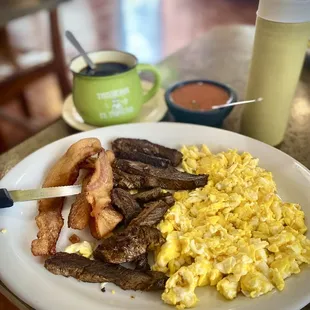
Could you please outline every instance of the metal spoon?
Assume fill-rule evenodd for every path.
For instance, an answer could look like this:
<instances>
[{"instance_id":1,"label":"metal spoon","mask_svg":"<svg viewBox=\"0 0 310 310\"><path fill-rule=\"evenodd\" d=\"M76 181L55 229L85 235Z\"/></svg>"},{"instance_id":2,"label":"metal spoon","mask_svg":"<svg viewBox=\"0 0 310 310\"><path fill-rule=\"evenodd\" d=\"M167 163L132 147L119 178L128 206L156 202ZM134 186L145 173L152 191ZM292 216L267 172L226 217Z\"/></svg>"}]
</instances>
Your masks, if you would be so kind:
<instances>
[{"instance_id":1,"label":"metal spoon","mask_svg":"<svg viewBox=\"0 0 310 310\"><path fill-rule=\"evenodd\" d=\"M216 106L212 106L212 110L217 109L228 107L232 106L245 104L250 103L260 102L264 99L262 98L261 97L256 99L243 101L229 103L229 104L218 105Z\"/></svg>"},{"instance_id":2,"label":"metal spoon","mask_svg":"<svg viewBox=\"0 0 310 310\"><path fill-rule=\"evenodd\" d=\"M80 54L84 59L87 64L91 69L91 70L95 70L96 68L96 66L91 60L88 56L87 54L80 44L74 36L70 31L65 31L65 34L67 38L71 43L78 51Z\"/></svg>"}]
</instances>

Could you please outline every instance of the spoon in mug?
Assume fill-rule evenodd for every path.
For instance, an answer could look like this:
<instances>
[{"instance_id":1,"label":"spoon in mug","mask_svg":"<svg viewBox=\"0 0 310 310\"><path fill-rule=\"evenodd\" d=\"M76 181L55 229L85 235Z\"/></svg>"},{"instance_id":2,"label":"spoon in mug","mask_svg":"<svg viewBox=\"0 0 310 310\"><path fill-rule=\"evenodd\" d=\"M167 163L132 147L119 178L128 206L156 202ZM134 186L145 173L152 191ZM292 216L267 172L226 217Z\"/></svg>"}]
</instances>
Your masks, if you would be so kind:
<instances>
[{"instance_id":1,"label":"spoon in mug","mask_svg":"<svg viewBox=\"0 0 310 310\"><path fill-rule=\"evenodd\" d=\"M229 103L229 104L218 105L216 106L212 106L212 110L228 107L232 106L245 104L250 103L260 102L264 99L262 98L261 97L256 99L243 101Z\"/></svg>"},{"instance_id":2,"label":"spoon in mug","mask_svg":"<svg viewBox=\"0 0 310 310\"><path fill-rule=\"evenodd\" d=\"M90 69L94 71L96 69L96 65L90 59L85 51L75 37L70 31L65 31L65 34L67 38L71 43L78 51L80 54L84 59Z\"/></svg>"}]
</instances>

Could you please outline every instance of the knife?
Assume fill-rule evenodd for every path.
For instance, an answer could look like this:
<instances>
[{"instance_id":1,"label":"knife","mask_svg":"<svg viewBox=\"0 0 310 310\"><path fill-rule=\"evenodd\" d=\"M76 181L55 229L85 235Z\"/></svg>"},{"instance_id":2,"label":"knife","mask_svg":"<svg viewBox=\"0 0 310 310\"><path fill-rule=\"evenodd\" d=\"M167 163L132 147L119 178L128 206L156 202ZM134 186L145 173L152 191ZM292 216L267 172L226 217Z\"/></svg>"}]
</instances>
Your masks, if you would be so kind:
<instances>
[{"instance_id":1,"label":"knife","mask_svg":"<svg viewBox=\"0 0 310 310\"><path fill-rule=\"evenodd\" d=\"M62 197L76 195L81 193L81 185L73 185L71 186L64 186L44 188L37 189L23 190L15 190L9 191L4 188L0 189L0 209L5 208L12 207L15 202L29 201L33 200L37 200L51 198Z\"/></svg>"}]
</instances>

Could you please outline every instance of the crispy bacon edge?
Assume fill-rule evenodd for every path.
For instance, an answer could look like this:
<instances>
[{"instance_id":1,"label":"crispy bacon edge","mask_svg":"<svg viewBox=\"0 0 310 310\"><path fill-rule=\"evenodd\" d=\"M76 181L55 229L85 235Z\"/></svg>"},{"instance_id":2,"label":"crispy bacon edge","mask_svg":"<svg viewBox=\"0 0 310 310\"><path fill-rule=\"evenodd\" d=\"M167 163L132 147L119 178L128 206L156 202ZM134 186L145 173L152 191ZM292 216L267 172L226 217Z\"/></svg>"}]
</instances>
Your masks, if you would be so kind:
<instances>
[{"instance_id":1,"label":"crispy bacon edge","mask_svg":"<svg viewBox=\"0 0 310 310\"><path fill-rule=\"evenodd\" d=\"M95 163L95 169L90 181L86 188L86 195L87 201L91 204L92 208L90 222L90 228L93 238L100 239L108 234L122 221L123 217L120 213L113 209L111 205L111 192L113 188L113 177L112 164L115 158L113 152L108 150L109 151L102 150L99 155Z\"/></svg>"},{"instance_id":2,"label":"crispy bacon edge","mask_svg":"<svg viewBox=\"0 0 310 310\"><path fill-rule=\"evenodd\" d=\"M64 222L61 214L63 206L64 198L53 198L51 199L43 199L38 202L38 209L39 213L35 219L39 230L36 239L32 241L31 248L33 255L38 256L52 255L56 253L56 244ZM87 139L82 139L70 146L66 153L57 161L49 171L43 183L42 187L50 187L71 185L74 184L79 174L79 165L87 158L97 153L102 149L100 141L96 138L85 138Z\"/></svg>"}]
</instances>

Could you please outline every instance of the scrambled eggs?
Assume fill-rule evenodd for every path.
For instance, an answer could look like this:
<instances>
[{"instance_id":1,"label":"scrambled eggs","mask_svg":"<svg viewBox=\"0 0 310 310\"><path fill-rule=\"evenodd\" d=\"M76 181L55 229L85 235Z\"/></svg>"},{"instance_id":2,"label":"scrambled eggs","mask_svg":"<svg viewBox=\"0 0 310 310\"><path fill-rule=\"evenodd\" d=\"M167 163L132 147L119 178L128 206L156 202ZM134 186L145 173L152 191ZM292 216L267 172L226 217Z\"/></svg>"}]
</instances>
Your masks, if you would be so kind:
<instances>
[{"instance_id":1,"label":"scrambled eggs","mask_svg":"<svg viewBox=\"0 0 310 310\"><path fill-rule=\"evenodd\" d=\"M74 253L78 254L87 258L91 258L93 253L94 248L94 244L91 243L86 241L83 241L78 243L72 244L65 248L65 252L70 254Z\"/></svg>"},{"instance_id":2,"label":"scrambled eggs","mask_svg":"<svg viewBox=\"0 0 310 310\"><path fill-rule=\"evenodd\" d=\"M196 146L182 147L183 159L182 167L186 172L198 174L209 174L209 182L205 187L189 191L176 192L174 196L176 201L174 206L168 211L158 227L167 241L155 252L155 263L153 270L162 271L169 276L162 298L166 303L175 305L180 309L194 306L198 300L194 290L198 286L214 286L228 300L234 299L240 291L247 297L254 298L267 293L273 289L284 290L286 277L299 273L301 263L310 263L310 241L304 235L307 229L304 222L304 214L298 204L282 202L276 193L276 187L271 173L258 166L258 159L253 158L249 153L238 154L234 149L213 155L207 147L203 145L199 150Z\"/></svg>"}]
</instances>

